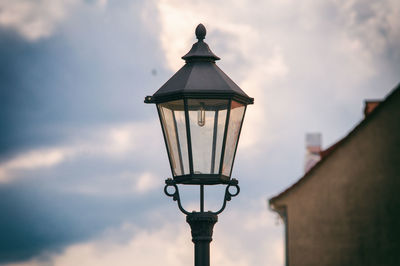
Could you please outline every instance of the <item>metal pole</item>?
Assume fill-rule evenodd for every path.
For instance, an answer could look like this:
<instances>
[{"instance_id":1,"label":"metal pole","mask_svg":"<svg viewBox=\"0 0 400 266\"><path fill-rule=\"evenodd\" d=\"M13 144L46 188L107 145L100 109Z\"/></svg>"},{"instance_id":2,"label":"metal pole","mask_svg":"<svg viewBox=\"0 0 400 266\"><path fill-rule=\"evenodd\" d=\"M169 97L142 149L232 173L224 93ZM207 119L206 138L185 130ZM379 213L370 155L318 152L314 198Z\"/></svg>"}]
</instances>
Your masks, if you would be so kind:
<instances>
[{"instance_id":1,"label":"metal pole","mask_svg":"<svg viewBox=\"0 0 400 266\"><path fill-rule=\"evenodd\" d=\"M204 212L204 185L200 185L200 212Z\"/></svg>"},{"instance_id":2,"label":"metal pole","mask_svg":"<svg viewBox=\"0 0 400 266\"><path fill-rule=\"evenodd\" d=\"M210 243L212 240L213 228L219 217L215 214L210 212L192 212L187 215L186 219L189 224L191 228L192 240L194 244L194 266L210 266Z\"/></svg>"}]
</instances>

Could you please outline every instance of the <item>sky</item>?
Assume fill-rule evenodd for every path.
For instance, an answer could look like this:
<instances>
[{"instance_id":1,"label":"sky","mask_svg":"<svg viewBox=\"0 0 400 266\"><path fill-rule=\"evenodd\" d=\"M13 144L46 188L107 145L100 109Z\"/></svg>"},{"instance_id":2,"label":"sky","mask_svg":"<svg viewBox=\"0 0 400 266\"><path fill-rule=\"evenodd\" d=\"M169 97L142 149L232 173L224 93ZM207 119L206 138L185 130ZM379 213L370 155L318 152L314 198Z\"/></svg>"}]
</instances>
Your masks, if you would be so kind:
<instances>
[{"instance_id":1,"label":"sky","mask_svg":"<svg viewBox=\"0 0 400 266\"><path fill-rule=\"evenodd\" d=\"M284 266L283 225L276 214L268 209L267 200L295 182L302 176L305 151L304 137L307 132L322 132L323 147L327 148L343 137L361 120L364 99L383 99L400 82L400 2L396 0L334 0L202 1L152 0L146 1L108 0L0 0L0 265L12 266L127 265L189 265L193 263L193 248L189 226L173 201L163 194L164 179L172 177L155 106L143 104L144 96L154 94L185 62L181 59L195 41L194 29L201 22L207 27L206 41L214 53L222 59L216 64L250 96L255 98L255 104L248 107L232 174L238 180L242 190L227 206L215 226L211 252L211 265L246 265ZM223 187L206 188L206 209L217 210L223 198ZM198 191L186 185L182 190L183 206L188 209L197 209Z\"/></svg>"}]
</instances>

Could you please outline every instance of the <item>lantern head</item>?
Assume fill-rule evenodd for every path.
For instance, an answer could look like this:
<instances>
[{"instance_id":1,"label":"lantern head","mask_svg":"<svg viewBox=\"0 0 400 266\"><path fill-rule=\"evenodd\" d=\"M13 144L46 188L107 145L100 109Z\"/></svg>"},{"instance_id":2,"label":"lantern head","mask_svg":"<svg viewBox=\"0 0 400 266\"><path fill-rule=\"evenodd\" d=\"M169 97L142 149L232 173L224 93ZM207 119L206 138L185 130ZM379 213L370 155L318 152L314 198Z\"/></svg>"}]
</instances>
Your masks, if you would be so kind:
<instances>
[{"instance_id":1,"label":"lantern head","mask_svg":"<svg viewBox=\"0 0 400 266\"><path fill-rule=\"evenodd\" d=\"M174 75L154 94L145 98L145 103L156 103L168 153L172 174L175 181L182 184L221 184L228 183L231 177L232 169L241 129L247 105L253 103L253 99L244 92L216 65L215 61L221 59L214 54L203 40L206 34L206 28L200 23L196 29L196 35L198 40L187 54L181 58L187 63Z\"/></svg>"}]
</instances>

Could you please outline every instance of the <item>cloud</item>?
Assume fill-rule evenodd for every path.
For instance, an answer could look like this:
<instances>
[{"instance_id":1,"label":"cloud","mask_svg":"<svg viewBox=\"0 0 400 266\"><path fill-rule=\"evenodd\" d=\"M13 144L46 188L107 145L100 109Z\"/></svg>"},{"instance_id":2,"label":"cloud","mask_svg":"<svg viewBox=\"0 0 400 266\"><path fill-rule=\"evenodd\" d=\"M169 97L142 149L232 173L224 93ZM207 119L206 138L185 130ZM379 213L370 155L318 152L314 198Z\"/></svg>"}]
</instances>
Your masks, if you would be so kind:
<instances>
[{"instance_id":1,"label":"cloud","mask_svg":"<svg viewBox=\"0 0 400 266\"><path fill-rule=\"evenodd\" d=\"M48 150L43 150L29 151L20 156L17 157L5 163L0 166L1 172L5 172L8 170L17 169L34 169L40 167L49 167L54 165L60 162L64 159L66 153L60 149L46 149Z\"/></svg>"},{"instance_id":2,"label":"cloud","mask_svg":"<svg viewBox=\"0 0 400 266\"><path fill-rule=\"evenodd\" d=\"M102 158L103 157L114 160L126 156L130 153L134 153L141 152L144 156L149 148L154 149L154 145L160 144L157 142L148 142L149 137L156 139L159 135L157 129L159 128L154 128L155 123L138 123L113 125L83 129L71 134L76 134L75 139L61 146L38 147L37 149L24 151L7 160L0 162L0 183L10 182L14 179L24 175L24 171L54 167L68 160L69 162L79 160L86 157ZM148 172L143 174L138 178L137 185L137 190L141 192L147 191L154 182L154 177Z\"/></svg>"},{"instance_id":3,"label":"cloud","mask_svg":"<svg viewBox=\"0 0 400 266\"><path fill-rule=\"evenodd\" d=\"M16 1L10 0L2 0L0 3L0 26L6 28L14 30L27 40L30 41L36 41L51 36L54 32L59 24L68 19L69 16L75 9L83 6L82 1L76 0L41 0L33 2L28 0L20 0ZM91 0L86 2L90 5L103 10L106 7L108 0Z\"/></svg>"},{"instance_id":4,"label":"cloud","mask_svg":"<svg viewBox=\"0 0 400 266\"><path fill-rule=\"evenodd\" d=\"M353 0L351 1L336 1L337 6L341 9L341 18L348 28L354 39L358 40L369 50L376 55L381 54L393 49L395 45L400 44L400 31L397 18L400 11L400 5L398 1L392 0L387 0L378 2L374 1L366 1ZM398 52L396 56L400 55Z\"/></svg>"},{"instance_id":5,"label":"cloud","mask_svg":"<svg viewBox=\"0 0 400 266\"><path fill-rule=\"evenodd\" d=\"M392 53L400 43L398 22L394 18L399 9L399 4L389 0L377 3L373 1L328 1L324 2L312 1L274 1L251 3L243 0L231 2L229 11L218 1L206 4L195 1L187 1L183 4L179 1L169 1L159 0L157 5L160 13L161 29L160 40L170 69L176 71L184 62L180 59L195 41L194 29L199 22L205 23L208 31L206 39L211 49L223 59L216 63L251 96L255 97L255 106L249 106L241 141L241 149L251 148L255 157L266 147L258 144L263 143L267 146L274 143L282 143L282 126L293 132L295 127L306 126L308 115L302 119L294 116L290 109L297 113L309 114L312 109L322 109L325 104L358 103L372 91L387 91L393 87L394 73L390 84L386 87L371 89L371 81L385 75L382 69L390 66L394 67L400 63L398 55L391 59L382 61L382 54ZM358 114L352 113L352 122L342 127L342 135L356 119ZM328 143L334 140L327 137Z\"/></svg>"},{"instance_id":6,"label":"cloud","mask_svg":"<svg viewBox=\"0 0 400 266\"><path fill-rule=\"evenodd\" d=\"M192 246L189 233L188 228L171 224L167 224L162 227L155 230L149 230L138 228L136 225L127 223L117 228L109 229L94 240L68 246L60 254L45 254L38 258L27 262L7 264L7 266L29 266L50 265L54 266L75 265L83 265L87 266L94 265L98 266L116 264L121 266L126 265L159 265L163 264L170 265L188 265L192 260Z\"/></svg>"},{"instance_id":7,"label":"cloud","mask_svg":"<svg viewBox=\"0 0 400 266\"><path fill-rule=\"evenodd\" d=\"M93 0L70 8L49 32L51 39L43 35L34 40L14 34L14 26L0 26L0 107L0 137L0 208L2 215L0 222L0 263L24 261L43 253L57 253L67 245L87 241L109 227L117 226L125 220L134 221L140 226L151 227L142 223L144 210L153 206L162 193L148 193L155 189L159 191L164 179L155 184L155 178L163 167L168 170L168 164L159 124L155 116L149 116L154 107L142 104L144 96L154 90L165 74L160 58L155 59L159 52L153 37L144 28L140 16L143 3L129 1L107 4L100 13L97 8L91 8ZM30 10L31 17L46 20L45 14L37 15L35 10ZM150 74L153 68L157 68L157 77ZM35 1L35 8L41 8L42 2ZM11 1L1 3L12 5Z\"/></svg>"},{"instance_id":8,"label":"cloud","mask_svg":"<svg viewBox=\"0 0 400 266\"><path fill-rule=\"evenodd\" d=\"M145 193L158 187L160 183L157 177L153 174L149 172L144 172L146 173L141 174L138 179L134 187L134 191L138 192L139 193Z\"/></svg>"},{"instance_id":9,"label":"cloud","mask_svg":"<svg viewBox=\"0 0 400 266\"><path fill-rule=\"evenodd\" d=\"M10 0L4 0L0 2L0 25L3 27L15 30L22 36L28 40L33 41L50 36L53 32L57 24L66 18L67 14L78 2L77 0L58 0L54 1L50 0L43 0L34 2L27 0L16 1Z\"/></svg>"},{"instance_id":10,"label":"cloud","mask_svg":"<svg viewBox=\"0 0 400 266\"><path fill-rule=\"evenodd\" d=\"M63 190L69 193L89 196L104 197L115 197L120 198L126 196L131 196L137 198L141 198L152 193L159 193L160 188L163 184L162 181L157 174L147 170L143 172L139 171L130 171L115 169L112 174L104 174L104 175L97 173L95 176L87 177L85 181L73 182Z\"/></svg>"},{"instance_id":11,"label":"cloud","mask_svg":"<svg viewBox=\"0 0 400 266\"><path fill-rule=\"evenodd\" d=\"M2 111L0 115L0 125L2 129L0 141L0 161L15 151L35 149L39 146L45 146L50 143L57 145L69 138L73 130L92 125L96 127L110 123L128 123L135 119L142 120L149 118L153 107L144 107L143 97L157 89L167 73L163 66L162 57L155 38L156 32L148 32L141 18L145 3L127 1L109 3L102 7L97 7L97 1L86 1L76 6L69 14L69 19L65 19L62 26L56 28L52 38L43 38L33 42L27 42L25 38L15 34L13 29L6 29L0 25L0 95L0 104ZM157 70L158 76L151 75L152 68ZM34 4L40 6L40 0ZM146 6L151 4L146 1Z\"/></svg>"},{"instance_id":12,"label":"cloud","mask_svg":"<svg viewBox=\"0 0 400 266\"><path fill-rule=\"evenodd\" d=\"M110 228L92 240L68 246L60 252L55 254L44 254L27 262L6 264L6 266L29 266L50 265L55 266L74 265L97 266L115 264L120 266L133 264L138 265L172 265L181 266L193 263L193 245L191 241L190 228L188 224L184 223L184 217L179 214L180 221L175 222L165 220L161 226L150 230L131 223L125 223L118 227ZM215 232L212 244L211 263L223 266L234 265L249 266L260 260L259 253L261 252L265 265L277 265L282 263L283 257L283 242L274 234L274 240L267 245L258 242L257 248L251 251L241 252L252 242L257 241L265 237L260 232L266 233L274 227L271 223L263 221L261 226L255 224L250 231L246 229L242 235L236 227L244 221L237 216L244 217L238 212L234 212L228 215L223 215L215 226ZM258 206L252 206L248 214L260 217ZM241 241L237 240L239 234ZM255 237L256 233L260 237Z\"/></svg>"},{"instance_id":13,"label":"cloud","mask_svg":"<svg viewBox=\"0 0 400 266\"><path fill-rule=\"evenodd\" d=\"M254 198L244 194L230 202L226 212L221 215L219 221L215 227L215 244L221 248L220 252L224 257L228 257L235 261L239 261L244 265L254 265L258 263L265 265L283 265L284 261L284 251L283 228L274 224L274 214L269 211L266 207L265 197ZM239 250L248 250L245 252L236 252ZM251 244L251 248L246 248Z\"/></svg>"},{"instance_id":14,"label":"cloud","mask_svg":"<svg viewBox=\"0 0 400 266\"><path fill-rule=\"evenodd\" d=\"M121 242L115 241L114 237L110 237L105 234L101 240L93 241L72 245L67 248L59 255L52 256L46 260L34 260L28 263L16 264L10 264L7 266L24 266L49 265L57 266L82 265L88 266L93 265L99 266L116 264L121 266L128 265L160 265L164 264L169 265L188 265L191 261L191 255L192 247L187 232L183 232L182 228L178 228L175 226L167 225L155 231L141 230L133 230L131 225L125 224L121 229L113 232L118 235L122 234L126 235L130 235L129 239Z\"/></svg>"}]
</instances>

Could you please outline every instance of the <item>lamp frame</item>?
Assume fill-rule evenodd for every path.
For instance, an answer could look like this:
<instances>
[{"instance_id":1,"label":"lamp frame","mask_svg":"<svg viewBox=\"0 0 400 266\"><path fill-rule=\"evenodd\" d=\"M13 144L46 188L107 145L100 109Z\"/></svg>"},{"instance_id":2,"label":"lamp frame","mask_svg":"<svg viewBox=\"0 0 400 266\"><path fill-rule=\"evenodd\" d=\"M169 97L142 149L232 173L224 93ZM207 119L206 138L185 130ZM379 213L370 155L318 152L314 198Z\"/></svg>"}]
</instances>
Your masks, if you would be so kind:
<instances>
[{"instance_id":1,"label":"lamp frame","mask_svg":"<svg viewBox=\"0 0 400 266\"><path fill-rule=\"evenodd\" d=\"M177 184L206 185L229 184L237 150L238 144L245 115L247 107L245 103L239 101L237 102L244 105L244 109L240 124L239 130L235 144L231 168L228 176L223 174L222 173L225 154L227 133L228 133L231 109L233 98L228 98L214 97L214 95L209 95L205 98L203 94L202 97L194 97L174 98L174 100L183 100L184 104L186 137L187 145L190 174L175 175L173 171L172 155L169 147L168 146L168 141L167 134L165 131L161 113L160 111L159 104L171 101L163 101L157 103L157 110L163 134L164 142L167 150L170 167L173 178ZM224 132L219 164L218 170L219 169L218 173L214 174L198 174L194 173L193 166L192 140L191 136L189 120L189 111L188 100L191 99L203 99L228 100L227 111L224 128ZM178 140L178 146L179 152L181 148ZM214 126L214 135L216 130ZM214 148L212 152L216 152Z\"/></svg>"}]
</instances>

